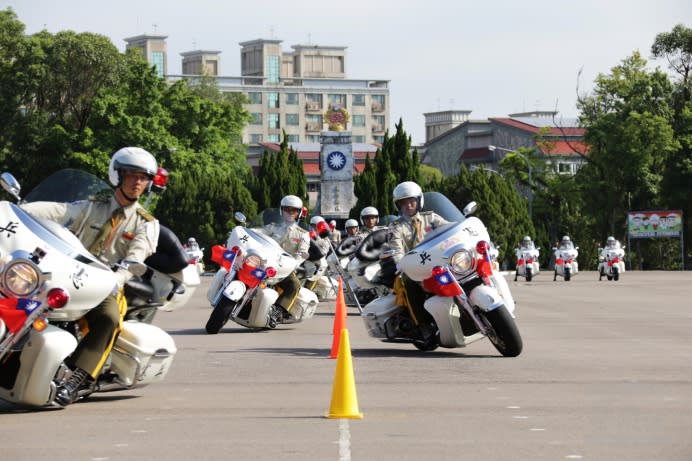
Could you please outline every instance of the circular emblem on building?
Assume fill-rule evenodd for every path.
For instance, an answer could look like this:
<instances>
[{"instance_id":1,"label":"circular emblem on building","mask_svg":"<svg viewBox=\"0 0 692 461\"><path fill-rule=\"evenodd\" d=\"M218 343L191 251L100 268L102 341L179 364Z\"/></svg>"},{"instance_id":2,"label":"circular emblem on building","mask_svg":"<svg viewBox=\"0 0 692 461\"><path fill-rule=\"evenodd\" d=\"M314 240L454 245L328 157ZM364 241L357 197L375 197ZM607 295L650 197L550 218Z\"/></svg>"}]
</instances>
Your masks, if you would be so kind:
<instances>
[{"instance_id":1,"label":"circular emblem on building","mask_svg":"<svg viewBox=\"0 0 692 461\"><path fill-rule=\"evenodd\" d=\"M346 156L342 152L338 151L332 151L327 157L327 163L328 167L334 170L341 170L346 164Z\"/></svg>"},{"instance_id":2,"label":"circular emblem on building","mask_svg":"<svg viewBox=\"0 0 692 461\"><path fill-rule=\"evenodd\" d=\"M329 125L329 131L343 131L346 129L346 125L350 119L350 115L344 108L337 104L332 104L329 108L323 117L324 121Z\"/></svg>"}]
</instances>

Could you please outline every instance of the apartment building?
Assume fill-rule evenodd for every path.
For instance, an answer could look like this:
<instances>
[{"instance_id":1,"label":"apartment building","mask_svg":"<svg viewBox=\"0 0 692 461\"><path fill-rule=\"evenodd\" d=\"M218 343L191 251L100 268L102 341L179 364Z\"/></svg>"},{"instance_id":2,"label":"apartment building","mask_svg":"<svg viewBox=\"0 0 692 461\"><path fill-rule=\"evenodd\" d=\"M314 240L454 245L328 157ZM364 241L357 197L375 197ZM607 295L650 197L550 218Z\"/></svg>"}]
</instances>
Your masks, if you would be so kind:
<instances>
[{"instance_id":1,"label":"apartment building","mask_svg":"<svg viewBox=\"0 0 692 461\"><path fill-rule=\"evenodd\" d=\"M240 43L241 76L219 76L220 51L196 50L182 53L182 75L167 74L165 35L143 35L126 39L128 48L137 47L143 50L145 58L170 81L185 79L193 80L201 75L215 76L220 92L244 93L250 102L245 106L252 118L243 135L243 142L252 145L280 142L284 131L290 143L320 143L320 132L327 129L322 116L330 106L338 104L350 113L350 121L347 128L352 134L352 142L381 144L390 121L389 80L373 79L347 79L346 46L292 45L290 51L283 51L281 39L258 39Z\"/></svg>"}]
</instances>

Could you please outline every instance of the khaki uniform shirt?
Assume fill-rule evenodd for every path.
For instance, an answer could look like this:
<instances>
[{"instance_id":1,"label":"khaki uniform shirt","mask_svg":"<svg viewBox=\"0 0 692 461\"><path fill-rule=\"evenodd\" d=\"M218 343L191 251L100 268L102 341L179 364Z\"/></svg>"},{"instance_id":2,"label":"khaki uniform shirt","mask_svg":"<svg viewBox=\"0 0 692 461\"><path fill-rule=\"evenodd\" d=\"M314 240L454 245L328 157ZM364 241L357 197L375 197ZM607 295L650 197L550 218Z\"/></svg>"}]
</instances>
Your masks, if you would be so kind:
<instances>
[{"instance_id":1,"label":"khaki uniform shirt","mask_svg":"<svg viewBox=\"0 0 692 461\"><path fill-rule=\"evenodd\" d=\"M449 222L430 210L418 213L412 217L401 216L395 221L390 226L392 233L389 243L389 247L393 252L394 261L397 262L409 251L414 247L414 231L411 220L414 217L418 217L421 221L422 238L430 231Z\"/></svg>"},{"instance_id":2,"label":"khaki uniform shirt","mask_svg":"<svg viewBox=\"0 0 692 461\"><path fill-rule=\"evenodd\" d=\"M287 226L284 224L279 225L272 223L263 228L265 234L277 241L284 251L288 252L300 262L308 257L310 242L309 232L294 223Z\"/></svg>"},{"instance_id":3,"label":"khaki uniform shirt","mask_svg":"<svg viewBox=\"0 0 692 461\"><path fill-rule=\"evenodd\" d=\"M101 229L110 221L114 210L120 207L113 194L103 197L94 197L87 200L70 203L46 202L35 202L22 205L23 209L34 216L51 220L65 226L77 236L84 246L89 250L101 233ZM129 259L142 262L155 251L158 242L159 226L158 221L137 202L122 208L124 217L116 227L110 242L106 241L102 249L95 255L105 263L111 265L123 259ZM117 272L121 288L132 275L129 271L120 268Z\"/></svg>"},{"instance_id":4,"label":"khaki uniform shirt","mask_svg":"<svg viewBox=\"0 0 692 461\"><path fill-rule=\"evenodd\" d=\"M329 238L334 245L337 246L341 241L341 234L339 230L335 229L330 231L330 235Z\"/></svg>"},{"instance_id":5,"label":"khaki uniform shirt","mask_svg":"<svg viewBox=\"0 0 692 461\"><path fill-rule=\"evenodd\" d=\"M356 234L360 237L361 241L366 238L369 234L377 230L383 229L387 227L383 226L373 226L372 228L368 228L364 226L359 230L360 231Z\"/></svg>"}]
</instances>

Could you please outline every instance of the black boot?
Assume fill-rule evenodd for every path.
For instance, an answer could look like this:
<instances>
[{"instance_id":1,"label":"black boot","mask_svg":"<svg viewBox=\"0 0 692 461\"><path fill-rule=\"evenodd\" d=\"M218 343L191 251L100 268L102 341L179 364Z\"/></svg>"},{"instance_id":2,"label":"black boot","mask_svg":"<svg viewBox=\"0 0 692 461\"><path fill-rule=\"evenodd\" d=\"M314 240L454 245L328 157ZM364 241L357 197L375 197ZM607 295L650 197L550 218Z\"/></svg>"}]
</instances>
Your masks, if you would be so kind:
<instances>
[{"instance_id":1,"label":"black boot","mask_svg":"<svg viewBox=\"0 0 692 461\"><path fill-rule=\"evenodd\" d=\"M55 399L55 402L64 407L72 403L77 399L78 391L82 385L92 379L90 375L84 370L80 368L75 368L75 369L67 380L58 388Z\"/></svg>"}]
</instances>

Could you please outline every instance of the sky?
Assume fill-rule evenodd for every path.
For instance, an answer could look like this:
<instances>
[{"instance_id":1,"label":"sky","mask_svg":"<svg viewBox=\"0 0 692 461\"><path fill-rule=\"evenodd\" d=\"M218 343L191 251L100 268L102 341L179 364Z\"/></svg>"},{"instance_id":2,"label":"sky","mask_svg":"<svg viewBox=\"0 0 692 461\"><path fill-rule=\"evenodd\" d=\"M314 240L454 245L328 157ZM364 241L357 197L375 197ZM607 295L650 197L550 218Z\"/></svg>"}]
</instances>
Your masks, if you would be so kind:
<instances>
[{"instance_id":1,"label":"sky","mask_svg":"<svg viewBox=\"0 0 692 461\"><path fill-rule=\"evenodd\" d=\"M98 33L108 37L121 52L125 50L125 38L143 34L167 34L168 70L172 75L181 73L181 53L194 50L220 50L220 75L240 76L240 42L257 39L279 39L285 52L297 44L347 47L346 78L389 80L391 133L400 119L415 145L425 142L425 113L446 110L468 110L472 119L507 116L512 113L539 110L556 110L564 117L577 117L576 95L592 92L597 75L605 74L637 50L648 60L650 68L667 68L666 63L652 58L649 51L657 34L670 31L678 23L692 28L692 0L584 0L568 2L559 0L357 0L334 2L307 0L279 1L263 0L242 1L226 0L0 0L0 9L12 8L30 35L44 29L52 33L64 30Z\"/></svg>"}]
</instances>

